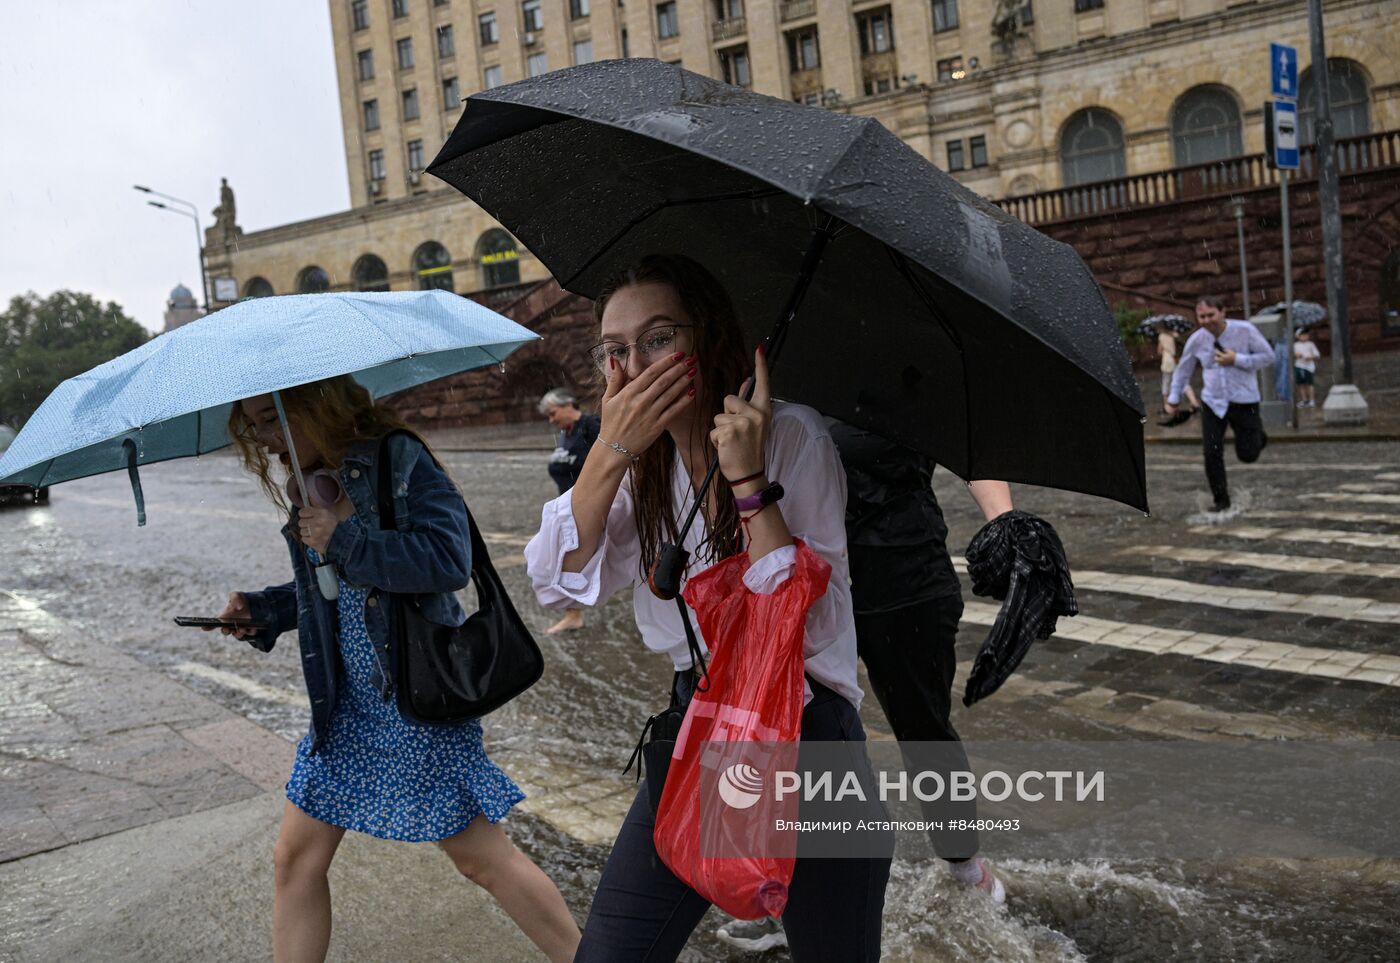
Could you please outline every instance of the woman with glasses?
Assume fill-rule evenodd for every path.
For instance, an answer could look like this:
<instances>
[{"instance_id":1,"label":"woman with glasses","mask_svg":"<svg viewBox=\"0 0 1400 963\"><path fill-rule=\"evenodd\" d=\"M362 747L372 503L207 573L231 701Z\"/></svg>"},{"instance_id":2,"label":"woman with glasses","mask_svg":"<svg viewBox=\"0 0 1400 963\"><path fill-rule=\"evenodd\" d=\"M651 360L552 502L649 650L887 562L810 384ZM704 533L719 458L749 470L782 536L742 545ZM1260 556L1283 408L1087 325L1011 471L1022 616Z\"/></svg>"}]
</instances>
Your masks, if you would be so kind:
<instances>
[{"instance_id":1,"label":"woman with glasses","mask_svg":"<svg viewBox=\"0 0 1400 963\"><path fill-rule=\"evenodd\" d=\"M271 394L245 399L233 407L228 427L244 466L289 518L282 531L291 555L294 581L257 592L233 592L220 618L250 620L252 628L223 629L268 652L282 632L296 629L312 712L309 730L298 746L274 854L273 954L278 961L324 960L332 928L328 868L347 829L387 839L437 843L463 875L487 889L529 938L554 962L572 960L580 933L555 885L496 825L525 797L512 780L486 757L478 720L443 727L414 724L398 715L387 657L393 633L391 594L410 595L424 616L443 625L461 624L465 616L453 593L471 581L470 523L461 495L425 445L409 434L394 434L386 446L397 528L381 530L377 513L382 437L405 426L348 375L284 390L281 394L292 444L288 444ZM319 588L316 569L333 565L335 589ZM294 449L308 492L301 492L290 466ZM280 462L282 480L274 479L273 461Z\"/></svg>"},{"instance_id":2,"label":"woman with glasses","mask_svg":"<svg viewBox=\"0 0 1400 963\"><path fill-rule=\"evenodd\" d=\"M845 487L841 464L823 419L810 407L770 402L766 362L746 350L734 307L723 287L705 268L683 256L648 256L607 283L594 306L601 334L591 356L605 382L599 435L574 487L543 508L541 529L525 549L527 568L539 600L546 606L598 605L620 589L632 588L634 615L645 646L672 659L674 699L687 704L697 682L678 607L650 593L645 579L665 543L675 537L714 456L720 470L683 545L692 559L685 574L692 577L729 555L746 551L750 564L744 579L750 591L769 594L790 577L795 565L794 538L800 538L832 566L827 591L806 613L803 741L863 742L855 635L845 553ZM660 862L653 841L653 819L645 785L633 802L602 873L576 960L674 961L710 905ZM799 859L783 918L794 960L877 960L889 859ZM756 386L749 402L736 393L752 370Z\"/></svg>"}]
</instances>

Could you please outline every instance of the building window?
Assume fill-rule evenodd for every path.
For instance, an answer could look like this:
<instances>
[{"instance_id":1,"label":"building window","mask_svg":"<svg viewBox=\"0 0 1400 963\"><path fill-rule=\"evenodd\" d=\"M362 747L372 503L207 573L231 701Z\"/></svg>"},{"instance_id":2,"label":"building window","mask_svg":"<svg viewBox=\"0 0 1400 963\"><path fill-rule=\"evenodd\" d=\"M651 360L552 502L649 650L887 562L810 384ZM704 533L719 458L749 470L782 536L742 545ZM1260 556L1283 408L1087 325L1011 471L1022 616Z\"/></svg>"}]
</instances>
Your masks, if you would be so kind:
<instances>
[{"instance_id":1,"label":"building window","mask_svg":"<svg viewBox=\"0 0 1400 963\"><path fill-rule=\"evenodd\" d=\"M244 298L253 298L273 296L275 293L273 287L265 278L258 276L249 280L245 286L244 293Z\"/></svg>"},{"instance_id":2,"label":"building window","mask_svg":"<svg viewBox=\"0 0 1400 963\"><path fill-rule=\"evenodd\" d=\"M523 29L528 32L537 32L542 30L543 25L541 4L540 0L523 0L522 8L523 18Z\"/></svg>"},{"instance_id":3,"label":"building window","mask_svg":"<svg viewBox=\"0 0 1400 963\"><path fill-rule=\"evenodd\" d=\"M964 152L963 145L961 140L948 141L946 145L948 170L951 172L965 170L965 165Z\"/></svg>"},{"instance_id":4,"label":"building window","mask_svg":"<svg viewBox=\"0 0 1400 963\"><path fill-rule=\"evenodd\" d=\"M863 88L866 95L871 96L888 92L893 89L893 78L887 74L882 76L868 76L863 79Z\"/></svg>"},{"instance_id":5,"label":"building window","mask_svg":"<svg viewBox=\"0 0 1400 963\"><path fill-rule=\"evenodd\" d=\"M400 38L396 43L398 65L401 70L411 69L414 65L412 42L412 38Z\"/></svg>"},{"instance_id":6,"label":"building window","mask_svg":"<svg viewBox=\"0 0 1400 963\"><path fill-rule=\"evenodd\" d=\"M482 277L483 287L487 289L520 284L519 255L515 241L505 230L493 229L486 232L478 242L477 251L482 268Z\"/></svg>"},{"instance_id":7,"label":"building window","mask_svg":"<svg viewBox=\"0 0 1400 963\"><path fill-rule=\"evenodd\" d=\"M298 273L296 281L297 292L303 294L323 293L329 290L331 283L328 273L320 267L312 265L304 268Z\"/></svg>"},{"instance_id":8,"label":"building window","mask_svg":"<svg viewBox=\"0 0 1400 963\"><path fill-rule=\"evenodd\" d=\"M373 54L372 50L364 50L357 53L358 76L361 81L367 81L373 79L374 75Z\"/></svg>"},{"instance_id":9,"label":"building window","mask_svg":"<svg viewBox=\"0 0 1400 963\"><path fill-rule=\"evenodd\" d=\"M483 75L483 89L490 89L501 86L503 80L502 69L498 64L484 68Z\"/></svg>"},{"instance_id":10,"label":"building window","mask_svg":"<svg viewBox=\"0 0 1400 963\"><path fill-rule=\"evenodd\" d=\"M1188 91L1173 108L1171 122L1176 166L1191 166L1236 157L1243 153L1241 118L1235 98L1225 88L1217 86L1199 86Z\"/></svg>"},{"instance_id":11,"label":"building window","mask_svg":"<svg viewBox=\"0 0 1400 963\"><path fill-rule=\"evenodd\" d=\"M446 248L438 242L430 241L420 246L413 256L413 269L418 290L445 290L450 292L454 291L451 258Z\"/></svg>"},{"instance_id":12,"label":"building window","mask_svg":"<svg viewBox=\"0 0 1400 963\"><path fill-rule=\"evenodd\" d=\"M821 103L821 94L813 92L805 95L798 99L800 103L809 106L819 106Z\"/></svg>"},{"instance_id":13,"label":"building window","mask_svg":"<svg viewBox=\"0 0 1400 963\"><path fill-rule=\"evenodd\" d=\"M933 6L935 32L943 32L959 28L959 21L957 0L932 0Z\"/></svg>"},{"instance_id":14,"label":"building window","mask_svg":"<svg viewBox=\"0 0 1400 963\"><path fill-rule=\"evenodd\" d=\"M578 65L592 63L594 59L591 39L574 42L573 47L574 63Z\"/></svg>"},{"instance_id":15,"label":"building window","mask_svg":"<svg viewBox=\"0 0 1400 963\"><path fill-rule=\"evenodd\" d=\"M390 290L387 266L381 258L372 254L366 254L357 260L352 269L352 281L354 290L362 292L381 292Z\"/></svg>"},{"instance_id":16,"label":"building window","mask_svg":"<svg viewBox=\"0 0 1400 963\"><path fill-rule=\"evenodd\" d=\"M786 35L790 66L791 71L811 70L820 67L820 58L817 28L813 27L792 32Z\"/></svg>"},{"instance_id":17,"label":"building window","mask_svg":"<svg viewBox=\"0 0 1400 963\"><path fill-rule=\"evenodd\" d=\"M456 76L442 80L442 97L444 109L450 111L459 107L461 103L460 84Z\"/></svg>"},{"instance_id":18,"label":"building window","mask_svg":"<svg viewBox=\"0 0 1400 963\"><path fill-rule=\"evenodd\" d=\"M418 94L416 88L412 88L402 92L402 107L403 119L406 121L417 120L420 116L420 110Z\"/></svg>"},{"instance_id":19,"label":"building window","mask_svg":"<svg viewBox=\"0 0 1400 963\"><path fill-rule=\"evenodd\" d=\"M424 161L423 142L420 138L408 141L407 148L407 152L408 168L410 172L418 172L424 170Z\"/></svg>"},{"instance_id":20,"label":"building window","mask_svg":"<svg viewBox=\"0 0 1400 963\"><path fill-rule=\"evenodd\" d=\"M453 29L451 25L438 26L436 33L437 39L437 51L440 59L452 58L455 53L455 42Z\"/></svg>"},{"instance_id":21,"label":"building window","mask_svg":"<svg viewBox=\"0 0 1400 963\"><path fill-rule=\"evenodd\" d=\"M368 152L368 172L370 180L383 180L386 175L385 171L384 152L382 149L376 149Z\"/></svg>"},{"instance_id":22,"label":"building window","mask_svg":"<svg viewBox=\"0 0 1400 963\"><path fill-rule=\"evenodd\" d=\"M744 17L744 9L743 0L715 0L716 20L736 20Z\"/></svg>"},{"instance_id":23,"label":"building window","mask_svg":"<svg viewBox=\"0 0 1400 963\"><path fill-rule=\"evenodd\" d=\"M680 28L677 3L673 0L656 5L657 33L659 39L666 39L678 37Z\"/></svg>"},{"instance_id":24,"label":"building window","mask_svg":"<svg viewBox=\"0 0 1400 963\"><path fill-rule=\"evenodd\" d=\"M406 17L409 12L409 4L408 0L393 0L392 7L393 18L399 18Z\"/></svg>"},{"instance_id":25,"label":"building window","mask_svg":"<svg viewBox=\"0 0 1400 963\"><path fill-rule=\"evenodd\" d=\"M433 6L436 7L447 6L450 2L450 0L433 0Z\"/></svg>"},{"instance_id":26,"label":"building window","mask_svg":"<svg viewBox=\"0 0 1400 963\"><path fill-rule=\"evenodd\" d=\"M527 73L529 77L538 77L548 72L547 57L547 53L538 53L529 55L527 59Z\"/></svg>"},{"instance_id":27,"label":"building window","mask_svg":"<svg viewBox=\"0 0 1400 963\"><path fill-rule=\"evenodd\" d=\"M1075 12L1077 13L1100 9L1104 7L1104 0L1075 0Z\"/></svg>"},{"instance_id":28,"label":"building window","mask_svg":"<svg viewBox=\"0 0 1400 963\"><path fill-rule=\"evenodd\" d=\"M483 46L489 46L499 43L499 30L495 12L482 13L478 18L480 44Z\"/></svg>"},{"instance_id":29,"label":"building window","mask_svg":"<svg viewBox=\"0 0 1400 963\"><path fill-rule=\"evenodd\" d=\"M977 135L969 139L969 147L971 167L977 168L989 166L986 141L985 135Z\"/></svg>"},{"instance_id":30,"label":"building window","mask_svg":"<svg viewBox=\"0 0 1400 963\"><path fill-rule=\"evenodd\" d=\"M629 49L628 34L626 27L622 27L620 33L620 40L621 56L627 59L630 55Z\"/></svg>"},{"instance_id":31,"label":"building window","mask_svg":"<svg viewBox=\"0 0 1400 963\"><path fill-rule=\"evenodd\" d=\"M353 28L356 31L368 29L369 25L368 0L352 0L351 5L351 9Z\"/></svg>"},{"instance_id":32,"label":"building window","mask_svg":"<svg viewBox=\"0 0 1400 963\"><path fill-rule=\"evenodd\" d=\"M1369 85L1361 67L1353 61L1342 58L1328 58L1327 65L1330 104L1335 138L1359 137L1370 132L1369 101ZM1300 143L1310 145L1315 143L1316 84L1314 71L1310 68L1304 72L1300 81L1299 114L1299 129Z\"/></svg>"},{"instance_id":33,"label":"building window","mask_svg":"<svg viewBox=\"0 0 1400 963\"><path fill-rule=\"evenodd\" d=\"M965 77L966 73L961 56L938 60L937 65L937 81L942 82L960 80Z\"/></svg>"},{"instance_id":34,"label":"building window","mask_svg":"<svg viewBox=\"0 0 1400 963\"><path fill-rule=\"evenodd\" d=\"M1020 21L1023 26L1031 26L1034 22L1033 0L1025 0L1020 12Z\"/></svg>"},{"instance_id":35,"label":"building window","mask_svg":"<svg viewBox=\"0 0 1400 963\"><path fill-rule=\"evenodd\" d=\"M746 88L751 86L750 60L746 44L725 49L718 52L724 81L732 85Z\"/></svg>"},{"instance_id":36,"label":"building window","mask_svg":"<svg viewBox=\"0 0 1400 963\"><path fill-rule=\"evenodd\" d=\"M1073 186L1124 177L1126 172L1124 137L1121 125L1111 114L1101 108L1089 108L1072 115L1062 132L1060 151L1064 186Z\"/></svg>"},{"instance_id":37,"label":"building window","mask_svg":"<svg viewBox=\"0 0 1400 963\"><path fill-rule=\"evenodd\" d=\"M570 17L574 20L586 18L590 16L590 4L589 0L569 0Z\"/></svg>"},{"instance_id":38,"label":"building window","mask_svg":"<svg viewBox=\"0 0 1400 963\"><path fill-rule=\"evenodd\" d=\"M380 120L377 99L372 99L363 102L363 117L364 127L366 131L372 131L380 129Z\"/></svg>"},{"instance_id":39,"label":"building window","mask_svg":"<svg viewBox=\"0 0 1400 963\"><path fill-rule=\"evenodd\" d=\"M860 38L860 50L862 55L882 54L894 50L893 28L890 9L887 7L857 15L856 20Z\"/></svg>"}]
</instances>

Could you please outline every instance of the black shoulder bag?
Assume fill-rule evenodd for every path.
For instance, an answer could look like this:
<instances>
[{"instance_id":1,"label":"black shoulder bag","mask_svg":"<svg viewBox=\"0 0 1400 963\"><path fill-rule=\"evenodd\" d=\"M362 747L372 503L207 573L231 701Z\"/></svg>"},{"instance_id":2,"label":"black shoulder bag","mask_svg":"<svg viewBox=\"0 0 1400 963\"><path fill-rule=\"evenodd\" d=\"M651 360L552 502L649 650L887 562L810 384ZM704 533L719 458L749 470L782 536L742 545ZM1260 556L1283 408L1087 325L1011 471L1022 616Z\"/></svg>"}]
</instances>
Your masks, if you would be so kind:
<instances>
[{"instance_id":1,"label":"black shoulder bag","mask_svg":"<svg viewBox=\"0 0 1400 963\"><path fill-rule=\"evenodd\" d=\"M423 724L451 724L482 717L524 692L543 675L543 654L514 607L492 563L478 527L467 508L471 542L472 579L478 596L478 610L458 627L436 625L421 614L413 596L391 594L394 628L389 655L398 709L403 718ZM416 437L408 432L392 432L381 439L378 456L378 501L381 529L396 530L388 440L396 433Z\"/></svg>"}]
</instances>

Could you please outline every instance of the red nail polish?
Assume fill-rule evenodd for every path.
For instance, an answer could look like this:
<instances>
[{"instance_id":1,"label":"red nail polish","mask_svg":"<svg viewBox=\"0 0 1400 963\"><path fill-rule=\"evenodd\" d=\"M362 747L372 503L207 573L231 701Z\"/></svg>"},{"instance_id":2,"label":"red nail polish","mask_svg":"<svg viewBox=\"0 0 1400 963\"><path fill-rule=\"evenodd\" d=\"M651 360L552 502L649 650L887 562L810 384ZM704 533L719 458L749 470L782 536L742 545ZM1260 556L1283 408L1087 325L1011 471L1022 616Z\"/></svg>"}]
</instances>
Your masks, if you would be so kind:
<instances>
[{"instance_id":1,"label":"red nail polish","mask_svg":"<svg viewBox=\"0 0 1400 963\"><path fill-rule=\"evenodd\" d=\"M696 376L697 369L693 367L688 370L687 374L687 378L692 378Z\"/></svg>"},{"instance_id":2,"label":"red nail polish","mask_svg":"<svg viewBox=\"0 0 1400 963\"><path fill-rule=\"evenodd\" d=\"M693 397L696 393L696 389L692 386L687 392L687 396Z\"/></svg>"},{"instance_id":3,"label":"red nail polish","mask_svg":"<svg viewBox=\"0 0 1400 963\"><path fill-rule=\"evenodd\" d=\"M766 358L766 350L764 344L760 343L757 348L758 352Z\"/></svg>"},{"instance_id":4,"label":"red nail polish","mask_svg":"<svg viewBox=\"0 0 1400 963\"><path fill-rule=\"evenodd\" d=\"M679 361L685 357L684 352L678 352L674 355L673 360Z\"/></svg>"},{"instance_id":5,"label":"red nail polish","mask_svg":"<svg viewBox=\"0 0 1400 963\"><path fill-rule=\"evenodd\" d=\"M612 357L609 357L609 370L615 370L616 364L616 359Z\"/></svg>"}]
</instances>

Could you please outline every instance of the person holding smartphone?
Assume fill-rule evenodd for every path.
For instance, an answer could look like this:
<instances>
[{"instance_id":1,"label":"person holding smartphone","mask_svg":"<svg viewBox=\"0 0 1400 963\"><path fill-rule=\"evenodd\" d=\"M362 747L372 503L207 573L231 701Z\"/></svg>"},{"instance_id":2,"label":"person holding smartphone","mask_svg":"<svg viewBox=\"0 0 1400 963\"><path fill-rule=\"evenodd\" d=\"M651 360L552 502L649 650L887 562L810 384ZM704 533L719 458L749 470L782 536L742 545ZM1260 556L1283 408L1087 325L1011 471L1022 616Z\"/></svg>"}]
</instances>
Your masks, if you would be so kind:
<instances>
[{"instance_id":1,"label":"person holding smartphone","mask_svg":"<svg viewBox=\"0 0 1400 963\"><path fill-rule=\"evenodd\" d=\"M466 617L453 593L469 584L472 568L468 514L461 495L423 443L408 434L395 434L387 444L397 527L381 529L376 508L381 438L404 425L351 378L344 376L284 390L281 394L293 444L288 443L271 394L248 398L233 407L228 428L242 463L289 518L282 531L291 557L294 580L256 592L233 592L219 619L247 619L265 628L221 628L268 652L283 631L297 630L311 710L310 729L298 746L274 854L273 957L278 962L324 960L332 928L328 869L346 829L394 840L437 843L463 875L484 887L542 952L557 963L573 959L580 933L557 888L544 872L514 846L498 824L525 795L486 755L479 721L429 726L404 720L393 698L388 653L393 631L391 595L408 595L426 618L444 625L460 625ZM314 570L333 565L336 589L325 593ZM294 449L309 493L302 493L290 469Z\"/></svg>"}]
</instances>

